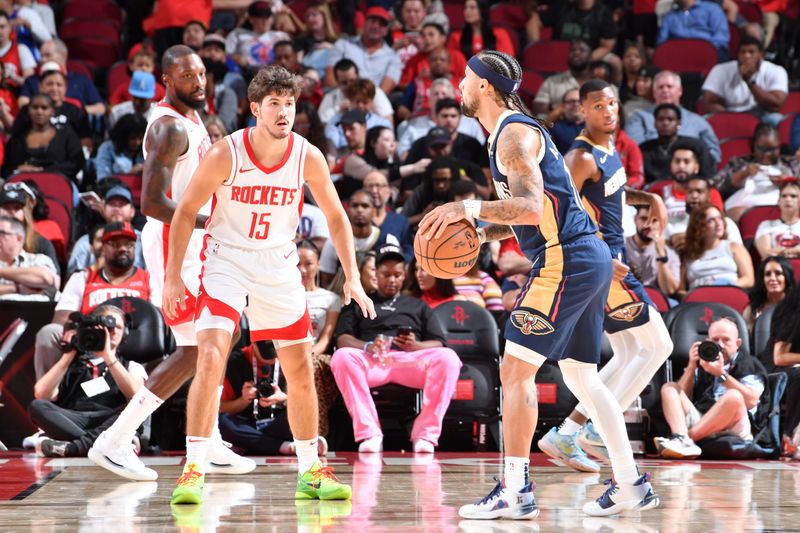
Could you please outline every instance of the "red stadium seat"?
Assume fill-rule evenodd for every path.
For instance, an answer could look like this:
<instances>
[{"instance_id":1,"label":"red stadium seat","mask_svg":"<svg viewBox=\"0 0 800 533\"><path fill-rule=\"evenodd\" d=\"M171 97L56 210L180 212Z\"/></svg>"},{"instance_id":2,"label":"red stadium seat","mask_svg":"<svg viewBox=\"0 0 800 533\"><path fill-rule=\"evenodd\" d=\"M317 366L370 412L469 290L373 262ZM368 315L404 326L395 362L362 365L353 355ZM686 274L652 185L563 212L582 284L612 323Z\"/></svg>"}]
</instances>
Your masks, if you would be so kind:
<instances>
[{"instance_id":1,"label":"red stadium seat","mask_svg":"<svg viewBox=\"0 0 800 533\"><path fill-rule=\"evenodd\" d=\"M108 69L107 86L107 92L109 96L114 94L115 90L121 85L128 86L130 82L130 75L128 71L128 66L126 61L122 60L115 63Z\"/></svg>"},{"instance_id":2,"label":"red stadium seat","mask_svg":"<svg viewBox=\"0 0 800 533\"><path fill-rule=\"evenodd\" d=\"M107 0L72 0L64 5L63 20L67 20L71 18L100 20L113 24L119 29L121 29L123 20L122 11L113 1Z\"/></svg>"},{"instance_id":3,"label":"red stadium seat","mask_svg":"<svg viewBox=\"0 0 800 533\"><path fill-rule=\"evenodd\" d=\"M789 261L792 265L794 271L795 279L800 279L800 259L795 258L793 259L789 259Z\"/></svg>"},{"instance_id":4,"label":"red stadium seat","mask_svg":"<svg viewBox=\"0 0 800 533\"><path fill-rule=\"evenodd\" d=\"M52 243L55 250L56 254L60 261L66 263L68 259L67 251L68 247L67 236L63 234L61 225L52 220L46 219L33 222L35 230L41 235Z\"/></svg>"},{"instance_id":5,"label":"red stadium seat","mask_svg":"<svg viewBox=\"0 0 800 533\"><path fill-rule=\"evenodd\" d=\"M528 70L533 70L539 73L555 73L562 72L568 69L568 59L570 46L570 42L566 41L539 41L526 46L522 53L522 68Z\"/></svg>"},{"instance_id":6,"label":"red stadium seat","mask_svg":"<svg viewBox=\"0 0 800 533\"><path fill-rule=\"evenodd\" d=\"M79 38L86 36L105 38L119 46L120 42L120 35L119 28L112 23L101 20L96 20L76 18L72 18L64 21L59 30L59 35L62 39Z\"/></svg>"},{"instance_id":7,"label":"red stadium seat","mask_svg":"<svg viewBox=\"0 0 800 533\"><path fill-rule=\"evenodd\" d=\"M130 189L133 199L134 205L138 207L141 205L140 201L142 189L142 176L135 174L118 174L113 176L121 181Z\"/></svg>"},{"instance_id":8,"label":"red stadium seat","mask_svg":"<svg viewBox=\"0 0 800 533\"><path fill-rule=\"evenodd\" d=\"M46 196L45 202L49 210L48 220L55 222L59 227L67 242L69 241L71 234L71 222L72 218L69 210L65 204L55 199Z\"/></svg>"},{"instance_id":9,"label":"red stadium seat","mask_svg":"<svg viewBox=\"0 0 800 533\"><path fill-rule=\"evenodd\" d=\"M778 127L780 141L783 146L789 146L791 141L790 137L792 124L798 115L798 113L791 113L783 118Z\"/></svg>"},{"instance_id":10,"label":"red stadium seat","mask_svg":"<svg viewBox=\"0 0 800 533\"><path fill-rule=\"evenodd\" d=\"M759 122L758 118L751 114L741 112L721 112L712 114L708 117L708 121L717 136L722 141L732 138L751 138Z\"/></svg>"},{"instance_id":11,"label":"red stadium seat","mask_svg":"<svg viewBox=\"0 0 800 533\"><path fill-rule=\"evenodd\" d=\"M450 30L461 29L464 24L464 17L463 13L464 7L464 3L458 3L445 0L443 3L444 12L448 17L450 24Z\"/></svg>"},{"instance_id":12,"label":"red stadium seat","mask_svg":"<svg viewBox=\"0 0 800 533\"><path fill-rule=\"evenodd\" d=\"M738 50L740 39L740 33L738 27L734 24L729 22L729 36L730 34L729 43L729 49L731 54L735 55Z\"/></svg>"},{"instance_id":13,"label":"red stadium seat","mask_svg":"<svg viewBox=\"0 0 800 533\"><path fill-rule=\"evenodd\" d=\"M73 191L71 183L63 174L40 172L35 173L21 172L9 178L8 182L23 182L27 180L33 181L38 187L45 197L54 199L64 204L71 215L73 204Z\"/></svg>"},{"instance_id":14,"label":"red stadium seat","mask_svg":"<svg viewBox=\"0 0 800 533\"><path fill-rule=\"evenodd\" d=\"M540 28L540 40L543 41L549 40L552 38L552 34L553 32L552 27L547 26Z\"/></svg>"},{"instance_id":15,"label":"red stadium seat","mask_svg":"<svg viewBox=\"0 0 800 533\"><path fill-rule=\"evenodd\" d=\"M525 70L522 75L522 82L519 91L521 97L526 104L530 106L544 80L542 76L533 71Z\"/></svg>"},{"instance_id":16,"label":"red stadium seat","mask_svg":"<svg viewBox=\"0 0 800 533\"><path fill-rule=\"evenodd\" d=\"M724 167L732 157L749 155L752 151L752 140L749 138L736 138L732 139L729 139L720 143L720 147L722 155L722 159L720 163L720 168Z\"/></svg>"},{"instance_id":17,"label":"red stadium seat","mask_svg":"<svg viewBox=\"0 0 800 533\"><path fill-rule=\"evenodd\" d=\"M119 46L113 42L103 38L81 36L64 39L72 56L77 59L80 59L97 68L108 68L120 59L120 55Z\"/></svg>"},{"instance_id":18,"label":"red stadium seat","mask_svg":"<svg viewBox=\"0 0 800 533\"><path fill-rule=\"evenodd\" d=\"M783 114L796 113L800 112L800 91L790 91L780 111Z\"/></svg>"},{"instance_id":19,"label":"red stadium seat","mask_svg":"<svg viewBox=\"0 0 800 533\"><path fill-rule=\"evenodd\" d=\"M492 6L489 13L492 25L507 25L518 31L524 29L527 20L522 3L517 4L505 3L500 3Z\"/></svg>"},{"instance_id":20,"label":"red stadium seat","mask_svg":"<svg viewBox=\"0 0 800 533\"><path fill-rule=\"evenodd\" d=\"M672 39L663 43L656 48L653 58L653 64L663 70L669 70L680 73L700 73L705 77L712 67L717 64L717 52L713 45L704 40L696 39Z\"/></svg>"},{"instance_id":21,"label":"red stadium seat","mask_svg":"<svg viewBox=\"0 0 800 533\"><path fill-rule=\"evenodd\" d=\"M750 22L761 24L763 16L760 7L754 2L743 0L736 0L736 3L739 9L739 14Z\"/></svg>"},{"instance_id":22,"label":"red stadium seat","mask_svg":"<svg viewBox=\"0 0 800 533\"><path fill-rule=\"evenodd\" d=\"M661 290L656 287L648 286L644 288L658 311L663 314L669 311L670 307L669 302L667 298Z\"/></svg>"},{"instance_id":23,"label":"red stadium seat","mask_svg":"<svg viewBox=\"0 0 800 533\"><path fill-rule=\"evenodd\" d=\"M84 62L80 60L72 59L68 59L67 64L67 71L70 72L79 73L84 75L91 80L93 79L92 69Z\"/></svg>"},{"instance_id":24,"label":"red stadium seat","mask_svg":"<svg viewBox=\"0 0 800 533\"><path fill-rule=\"evenodd\" d=\"M780 215L780 209L776 206L754 206L744 212L739 221L738 224L743 241L746 243L754 239L758 227L761 222L765 220L777 219Z\"/></svg>"},{"instance_id":25,"label":"red stadium seat","mask_svg":"<svg viewBox=\"0 0 800 533\"><path fill-rule=\"evenodd\" d=\"M684 299L683 303L695 302L706 303L715 302L730 306L741 314L749 304L749 297L747 291L735 286L702 286L694 289L689 292Z\"/></svg>"},{"instance_id":26,"label":"red stadium seat","mask_svg":"<svg viewBox=\"0 0 800 533\"><path fill-rule=\"evenodd\" d=\"M504 23L498 23L493 26L499 29L505 30L513 47L514 51L514 57L518 56L520 49L520 42L518 30L508 24Z\"/></svg>"}]
</instances>

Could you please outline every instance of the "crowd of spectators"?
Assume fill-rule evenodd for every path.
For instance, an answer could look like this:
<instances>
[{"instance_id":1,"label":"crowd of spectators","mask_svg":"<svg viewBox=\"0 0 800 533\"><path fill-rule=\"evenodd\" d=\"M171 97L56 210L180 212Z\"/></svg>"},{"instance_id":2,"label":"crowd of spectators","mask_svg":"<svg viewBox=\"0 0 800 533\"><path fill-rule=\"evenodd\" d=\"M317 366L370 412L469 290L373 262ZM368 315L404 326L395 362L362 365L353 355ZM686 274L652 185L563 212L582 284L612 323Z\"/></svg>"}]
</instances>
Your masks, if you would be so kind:
<instances>
[{"instance_id":1,"label":"crowd of spectators","mask_svg":"<svg viewBox=\"0 0 800 533\"><path fill-rule=\"evenodd\" d=\"M90 312L103 302L90 292L122 293L111 288L147 274L141 253L137 188L143 169L142 143L150 111L165 94L159 78L159 57L168 46L181 43L195 49L206 66L205 125L213 142L236 129L255 125L247 103L247 83L261 66L276 63L296 74L302 86L293 129L326 154L333 179L352 226L364 285L372 290L377 306L403 303L413 310L405 324L393 319L367 328L341 300L342 276L324 217L307 193L298 234L301 268L315 327L313 350L324 436L327 431L326 413L341 391L363 451L379 451L381 434L367 388L393 380L422 388L422 378L382 370L376 354L394 354L398 361L421 351L444 366L436 374L438 399L424 407L412 436L419 451L433 450L459 365L441 333L428 320L430 309L449 301L469 301L489 311L502 325L530 266L512 239L486 248L473 271L452 281L434 279L413 262L413 241L418 221L438 204L468 198L493 199L486 130L461 110L459 85L468 57L484 49L496 49L517 57L525 68L522 95L534 115L549 125L557 148L565 154L584 125L577 89L596 76L611 82L620 99L620 127L614 138L632 188L647 188L663 197L669 216L664 228L649 223L646 205L626 210L626 251L633 272L675 307L691 290L708 285L737 287L749 293L751 304L742 310L750 329L767 309L798 308L794 271L800 270L800 115L795 115L797 75L784 43L797 22L766 7L761 21L745 20L734 1L701 0L625 3L599 0L496 2L482 0L308 1L191 0L178 3L158 2L152 12L126 3L116 65L92 65L90 57L73 58L60 32L69 21L47 3L5 2L0 14L0 131L4 137L0 174L5 182L0 201L0 299L39 299L57 302L53 322L37 336L37 378L41 378L63 359L58 349L68 311ZM281 402L278 380L274 397L257 393L260 357L255 346L233 355L223 406L226 437L252 450L290 453L284 422L258 426L250 406L257 399L263 409ZM677 38L706 40L716 52L717 64L704 75L660 68L654 64L654 49ZM771 370L792 372L800 341L795 330L781 328L766 353L753 353ZM570 42L562 67L556 72L536 72L525 50L532 44L551 40ZM730 139L715 117L726 115L753 120L751 129ZM57 226L47 212L56 196L66 209L72 224ZM664 390L665 405L692 388L685 383ZM674 437L664 448L695 451L689 442ZM797 415L783 428L800 445ZM136 294L158 305L158 297L144 286ZM55 194L56 180L67 181L71 195ZM677 423L673 434L705 434ZM395 338L387 347L373 339L380 334ZM514 9L515 23L497 14ZM706 367L692 356L692 372ZM758 211L755 230L744 230ZM379 253L394 245L400 254ZM379 365L364 375L363 365Z\"/></svg>"}]
</instances>

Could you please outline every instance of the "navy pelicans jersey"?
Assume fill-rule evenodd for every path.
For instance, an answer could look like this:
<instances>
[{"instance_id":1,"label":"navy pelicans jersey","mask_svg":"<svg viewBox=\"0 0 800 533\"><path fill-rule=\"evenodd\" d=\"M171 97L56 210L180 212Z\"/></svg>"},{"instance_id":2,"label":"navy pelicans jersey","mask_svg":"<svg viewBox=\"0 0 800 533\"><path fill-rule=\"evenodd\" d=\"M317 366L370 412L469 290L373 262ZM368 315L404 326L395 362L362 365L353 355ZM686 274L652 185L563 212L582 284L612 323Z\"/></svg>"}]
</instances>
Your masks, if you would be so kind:
<instances>
[{"instance_id":1,"label":"navy pelicans jersey","mask_svg":"<svg viewBox=\"0 0 800 533\"><path fill-rule=\"evenodd\" d=\"M612 142L607 148L596 144L583 135L579 135L574 141L570 150L582 149L592 155L600 172L601 176L599 180L595 181L586 180L580 192L585 207L589 215L598 227L602 238L608 245L614 257L619 249L624 248L624 237L622 219L625 200L624 188L627 181L627 176L619 156Z\"/></svg>"},{"instance_id":2,"label":"navy pelicans jersey","mask_svg":"<svg viewBox=\"0 0 800 533\"><path fill-rule=\"evenodd\" d=\"M611 141L607 147L596 144L584 135L578 135L569 150L581 149L592 154L601 176L597 181L585 180L581 192L583 202L590 216L598 225L601 238L607 243L614 258L626 263L622 219L625 202L624 186L628 180L620 158ZM649 321L649 306L651 302L642 284L630 271L622 281L612 281L605 306L606 317L604 327L607 332L613 333L641 325Z\"/></svg>"},{"instance_id":3,"label":"navy pelicans jersey","mask_svg":"<svg viewBox=\"0 0 800 533\"><path fill-rule=\"evenodd\" d=\"M499 117L497 126L489 138L489 159L493 182L499 199L511 198L507 175L502 165L496 158L496 140L505 126L511 123L522 123L539 131L544 142L540 153L537 158L543 178L544 206L540 225L516 225L512 227L521 249L528 259L534 262L541 253L548 249L552 249L586 235L590 235L596 232L597 228L586 214L569 172L562 157L545 129L530 117L516 111L508 110Z\"/></svg>"}]
</instances>

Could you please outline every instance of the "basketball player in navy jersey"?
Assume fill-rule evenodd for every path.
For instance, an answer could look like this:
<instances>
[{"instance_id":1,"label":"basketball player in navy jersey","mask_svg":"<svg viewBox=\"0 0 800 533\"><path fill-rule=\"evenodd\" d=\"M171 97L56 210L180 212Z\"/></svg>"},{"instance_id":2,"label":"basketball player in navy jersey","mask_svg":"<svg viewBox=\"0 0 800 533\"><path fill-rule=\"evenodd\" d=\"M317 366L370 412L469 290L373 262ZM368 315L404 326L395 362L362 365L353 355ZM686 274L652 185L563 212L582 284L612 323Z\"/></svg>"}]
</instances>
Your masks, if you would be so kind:
<instances>
[{"instance_id":1,"label":"basketball player in navy jersey","mask_svg":"<svg viewBox=\"0 0 800 533\"><path fill-rule=\"evenodd\" d=\"M614 145L613 134L617 126L619 105L615 92L607 82L597 79L585 82L580 89L582 111L587 120L585 128L573 143L565 159L576 188L581 193L587 213L598 226L601 237L611 249L615 273L605 307L605 327L614 355L598 374L624 410L631 405L672 351L672 343L667 328L641 284L626 265L622 219L625 203L636 205L650 205L650 218L665 227L666 210L659 196L645 192L626 188L627 176ZM578 434L587 420L588 410L580 403L558 428L553 428L537 443L543 452L580 471L599 472L599 465L584 455L582 446L597 456L605 458L603 442L588 425Z\"/></svg>"},{"instance_id":2,"label":"basketball player in navy jersey","mask_svg":"<svg viewBox=\"0 0 800 533\"><path fill-rule=\"evenodd\" d=\"M419 231L429 238L441 233L445 226L469 216L492 223L478 232L482 242L514 236L533 265L505 328L506 347L500 371L503 388L504 479L485 497L458 510L461 517L476 519L530 519L539 513L528 476L530 451L538 414L535 379L537 371L548 359L558 361L566 384L587 409L610 451L614 480L602 496L582 506L585 513L595 516L611 515L625 510L654 508L658 503L647 476L638 474L618 402L602 382L597 373L606 298L612 278L612 261L608 246L595 235L597 229L585 211L564 162L544 127L531 117L516 93L522 76L521 67L513 57L496 51L482 51L468 61L465 77L460 84L465 115L478 118L490 134L489 141L490 166L499 201L466 200L437 207L420 222Z\"/></svg>"}]
</instances>

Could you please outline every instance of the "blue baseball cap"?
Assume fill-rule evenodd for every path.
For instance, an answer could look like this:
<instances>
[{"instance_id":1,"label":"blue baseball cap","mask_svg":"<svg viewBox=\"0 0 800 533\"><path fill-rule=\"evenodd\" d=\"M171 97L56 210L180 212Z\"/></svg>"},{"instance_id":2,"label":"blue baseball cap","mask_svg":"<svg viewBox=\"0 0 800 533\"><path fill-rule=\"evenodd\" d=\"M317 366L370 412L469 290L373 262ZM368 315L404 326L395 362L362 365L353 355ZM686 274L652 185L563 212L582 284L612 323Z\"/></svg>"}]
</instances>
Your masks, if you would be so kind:
<instances>
[{"instance_id":1,"label":"blue baseball cap","mask_svg":"<svg viewBox=\"0 0 800 533\"><path fill-rule=\"evenodd\" d=\"M147 99L152 99L155 95L155 78L152 73L141 71L134 71L132 75L129 87L129 92L132 97Z\"/></svg>"},{"instance_id":2,"label":"blue baseball cap","mask_svg":"<svg viewBox=\"0 0 800 533\"><path fill-rule=\"evenodd\" d=\"M125 199L129 203L133 203L131 192L125 187L117 185L110 188L106 193L104 199L106 201L117 197Z\"/></svg>"}]
</instances>

